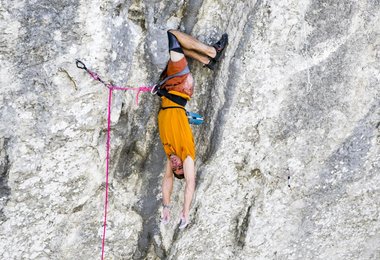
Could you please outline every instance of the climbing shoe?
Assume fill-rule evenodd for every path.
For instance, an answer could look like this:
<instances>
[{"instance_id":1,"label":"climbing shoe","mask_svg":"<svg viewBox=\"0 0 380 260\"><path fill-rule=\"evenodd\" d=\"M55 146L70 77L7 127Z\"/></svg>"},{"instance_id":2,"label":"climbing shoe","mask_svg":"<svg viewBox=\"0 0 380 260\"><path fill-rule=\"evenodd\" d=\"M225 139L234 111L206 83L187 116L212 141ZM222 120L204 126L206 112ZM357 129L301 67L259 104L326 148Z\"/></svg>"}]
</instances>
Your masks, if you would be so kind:
<instances>
[{"instance_id":1,"label":"climbing shoe","mask_svg":"<svg viewBox=\"0 0 380 260\"><path fill-rule=\"evenodd\" d=\"M216 61L215 60L211 58L212 59L210 59L208 64L204 65L205 66L211 70L213 71L214 70L216 65Z\"/></svg>"},{"instance_id":2,"label":"climbing shoe","mask_svg":"<svg viewBox=\"0 0 380 260\"><path fill-rule=\"evenodd\" d=\"M213 59L217 62L219 61L224 50L228 43L228 34L226 33L224 34L223 34L220 40L216 43L212 45L216 50L216 55Z\"/></svg>"},{"instance_id":3,"label":"climbing shoe","mask_svg":"<svg viewBox=\"0 0 380 260\"><path fill-rule=\"evenodd\" d=\"M214 47L216 51L216 55L215 57L210 59L209 63L205 65L207 67L212 70L214 70L216 66L216 63L220 61L222 55L225 48L228 44L228 34L226 33L224 34L223 34L220 40L212 45Z\"/></svg>"}]
</instances>

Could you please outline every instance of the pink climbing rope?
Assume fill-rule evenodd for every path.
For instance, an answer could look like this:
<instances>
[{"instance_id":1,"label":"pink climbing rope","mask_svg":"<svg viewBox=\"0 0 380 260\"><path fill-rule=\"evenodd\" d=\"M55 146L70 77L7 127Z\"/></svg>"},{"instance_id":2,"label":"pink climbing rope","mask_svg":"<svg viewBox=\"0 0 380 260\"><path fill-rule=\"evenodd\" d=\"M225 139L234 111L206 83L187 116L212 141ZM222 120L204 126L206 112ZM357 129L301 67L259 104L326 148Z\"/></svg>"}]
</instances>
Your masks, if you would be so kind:
<instances>
[{"instance_id":1,"label":"pink climbing rope","mask_svg":"<svg viewBox=\"0 0 380 260\"><path fill-rule=\"evenodd\" d=\"M136 103L138 106L138 99L141 92L151 92L152 87L147 86L135 87L137 88L129 87L123 87L115 86L109 83L105 83L96 73L91 71L87 68L83 62L76 60L76 64L78 68L86 70L94 80L97 80L104 84L109 90L107 113L107 130L106 153L106 184L104 214L103 226L102 247L102 252L101 259L104 260L105 250L105 245L106 233L107 221L108 201L109 179L109 173L110 151L110 143L111 121L111 114L112 96L113 90L130 90L137 91L136 98Z\"/></svg>"},{"instance_id":2,"label":"pink climbing rope","mask_svg":"<svg viewBox=\"0 0 380 260\"><path fill-rule=\"evenodd\" d=\"M115 90L130 90L137 91L136 97L135 101L138 106L139 96L141 93L142 92L151 92L152 87L147 86L135 87L137 88L129 87L121 87L110 85L109 88L111 88Z\"/></svg>"},{"instance_id":3,"label":"pink climbing rope","mask_svg":"<svg viewBox=\"0 0 380 260\"><path fill-rule=\"evenodd\" d=\"M109 172L110 150L110 143L111 121L111 113L112 91L115 90L136 90L138 91L136 97L136 103L138 106L138 98L140 93L143 92L149 92L151 91L151 87L144 87L135 88L123 87L119 87L111 85L107 85L107 86L109 90L108 103L108 107L107 112L108 110L107 121L107 138L106 147L107 151L106 156L106 187L105 196L104 219L103 227L102 248L102 255L101 259L104 260L105 246L106 231L107 221L108 200Z\"/></svg>"},{"instance_id":4,"label":"pink climbing rope","mask_svg":"<svg viewBox=\"0 0 380 260\"><path fill-rule=\"evenodd\" d=\"M102 244L102 255L101 259L103 260L104 259L105 247L105 239L107 222L107 218L108 200L108 195L109 175L109 169L110 149L110 133L111 127L110 129L111 115L111 109L112 93L113 89L109 87L108 105L107 128L106 155L106 187L105 196L104 217L103 229Z\"/></svg>"}]
</instances>

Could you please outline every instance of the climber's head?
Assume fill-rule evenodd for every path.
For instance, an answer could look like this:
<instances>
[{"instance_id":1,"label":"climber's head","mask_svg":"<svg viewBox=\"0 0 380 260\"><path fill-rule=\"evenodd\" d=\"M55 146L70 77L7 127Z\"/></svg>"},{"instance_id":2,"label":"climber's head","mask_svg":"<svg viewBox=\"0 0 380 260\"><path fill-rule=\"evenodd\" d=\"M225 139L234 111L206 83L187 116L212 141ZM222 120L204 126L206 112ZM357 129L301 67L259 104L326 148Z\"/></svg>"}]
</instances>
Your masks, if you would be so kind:
<instances>
[{"instance_id":1,"label":"climber's head","mask_svg":"<svg viewBox=\"0 0 380 260\"><path fill-rule=\"evenodd\" d=\"M173 173L176 178L180 179L184 178L184 173L182 160L177 156L177 155L174 154L170 155L170 159L171 167Z\"/></svg>"}]
</instances>

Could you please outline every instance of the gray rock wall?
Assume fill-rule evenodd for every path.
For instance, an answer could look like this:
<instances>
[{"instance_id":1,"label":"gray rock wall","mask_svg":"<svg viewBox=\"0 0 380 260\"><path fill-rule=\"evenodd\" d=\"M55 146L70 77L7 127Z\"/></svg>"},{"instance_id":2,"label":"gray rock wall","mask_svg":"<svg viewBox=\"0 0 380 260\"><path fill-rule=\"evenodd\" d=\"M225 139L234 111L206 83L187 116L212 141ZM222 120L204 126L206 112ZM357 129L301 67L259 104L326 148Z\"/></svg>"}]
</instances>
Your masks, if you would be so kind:
<instances>
[{"instance_id":1,"label":"gray rock wall","mask_svg":"<svg viewBox=\"0 0 380 260\"><path fill-rule=\"evenodd\" d=\"M215 41L226 31L231 40L224 58L214 73L195 61L190 63L196 83L195 96L187 107L204 115L207 123L193 128L197 151L197 185L191 213L191 225L184 231L179 232L177 222L183 200L184 182L176 181L174 186L172 220L166 227L160 224L161 200L161 182L165 158L159 139L156 118L160 100L149 94L141 94L139 107L134 102L134 93L119 91L113 93L109 205L105 259L380 259L379 189L380 94L380 2L376 0L348 1L227 1L223 0L125 1L92 0L88 1L1 1L0 10L0 148L0 259L100 259L103 225L108 90L75 67L74 59L79 58L105 78L119 85L137 86L155 83L168 58L166 29L178 28L209 44Z\"/></svg>"}]
</instances>

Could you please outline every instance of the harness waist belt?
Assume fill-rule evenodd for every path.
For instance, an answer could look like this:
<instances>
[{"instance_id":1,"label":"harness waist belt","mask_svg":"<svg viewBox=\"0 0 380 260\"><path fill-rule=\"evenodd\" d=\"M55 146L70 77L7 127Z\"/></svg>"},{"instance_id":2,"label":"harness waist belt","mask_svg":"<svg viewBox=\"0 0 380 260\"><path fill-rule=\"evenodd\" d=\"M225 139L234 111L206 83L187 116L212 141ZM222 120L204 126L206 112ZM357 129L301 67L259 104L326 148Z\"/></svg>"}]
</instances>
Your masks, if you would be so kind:
<instances>
[{"instance_id":1,"label":"harness waist belt","mask_svg":"<svg viewBox=\"0 0 380 260\"><path fill-rule=\"evenodd\" d=\"M157 91L157 95L161 97L162 96L164 96L173 102L181 106L186 106L187 102L188 101L184 98L173 94L168 93L168 91L164 89L160 89Z\"/></svg>"},{"instance_id":2,"label":"harness waist belt","mask_svg":"<svg viewBox=\"0 0 380 260\"><path fill-rule=\"evenodd\" d=\"M170 106L168 107L162 107L159 109L163 110L170 109L174 109L178 108L179 109L183 109L186 113L186 109L184 107L174 106Z\"/></svg>"}]
</instances>

